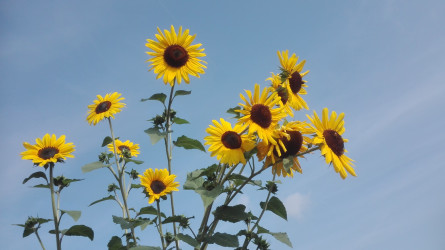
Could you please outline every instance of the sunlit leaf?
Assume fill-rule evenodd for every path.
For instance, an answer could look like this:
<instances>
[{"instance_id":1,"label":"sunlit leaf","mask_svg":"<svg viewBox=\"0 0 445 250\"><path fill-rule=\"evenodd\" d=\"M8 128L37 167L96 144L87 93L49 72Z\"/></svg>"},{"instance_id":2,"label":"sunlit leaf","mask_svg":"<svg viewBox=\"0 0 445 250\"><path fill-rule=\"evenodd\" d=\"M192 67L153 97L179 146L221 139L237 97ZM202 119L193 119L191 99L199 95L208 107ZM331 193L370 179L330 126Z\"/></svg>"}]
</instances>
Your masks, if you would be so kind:
<instances>
[{"instance_id":1,"label":"sunlit leaf","mask_svg":"<svg viewBox=\"0 0 445 250\"><path fill-rule=\"evenodd\" d=\"M104 168L110 166L109 164L106 165L99 161L91 163L85 165L81 168L83 173L86 173L97 169Z\"/></svg>"},{"instance_id":2,"label":"sunlit leaf","mask_svg":"<svg viewBox=\"0 0 445 250\"><path fill-rule=\"evenodd\" d=\"M175 116L172 120L173 123L178 124L189 124L189 122L187 120L176 117Z\"/></svg>"},{"instance_id":3,"label":"sunlit leaf","mask_svg":"<svg viewBox=\"0 0 445 250\"><path fill-rule=\"evenodd\" d=\"M195 189L195 193L196 191L200 195L203 202L204 208L205 208L209 205L222 193L223 189L221 186L216 186L216 187L209 191L202 187Z\"/></svg>"},{"instance_id":4,"label":"sunlit leaf","mask_svg":"<svg viewBox=\"0 0 445 250\"><path fill-rule=\"evenodd\" d=\"M61 215L62 214L66 213L67 214L71 217L72 217L74 221L76 221L80 218L81 214L81 211L73 211L63 210L59 210L61 211Z\"/></svg>"},{"instance_id":5,"label":"sunlit leaf","mask_svg":"<svg viewBox=\"0 0 445 250\"><path fill-rule=\"evenodd\" d=\"M155 144L160 140L163 139L167 134L164 132L159 131L159 129L157 128L150 128L146 130L143 131L146 133L150 136L150 140L153 146Z\"/></svg>"}]
</instances>

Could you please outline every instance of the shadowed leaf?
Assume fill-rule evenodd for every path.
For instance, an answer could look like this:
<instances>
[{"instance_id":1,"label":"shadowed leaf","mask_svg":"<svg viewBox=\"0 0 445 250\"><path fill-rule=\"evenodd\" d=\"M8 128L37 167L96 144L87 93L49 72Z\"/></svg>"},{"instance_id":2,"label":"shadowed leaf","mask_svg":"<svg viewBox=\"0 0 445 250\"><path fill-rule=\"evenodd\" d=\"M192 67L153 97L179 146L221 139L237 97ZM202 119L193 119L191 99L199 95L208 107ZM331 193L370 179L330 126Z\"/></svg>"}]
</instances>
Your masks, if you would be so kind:
<instances>
[{"instance_id":1,"label":"shadowed leaf","mask_svg":"<svg viewBox=\"0 0 445 250\"><path fill-rule=\"evenodd\" d=\"M248 215L245 211L246 207L245 206L240 204L241 205L232 206L222 205L224 206L219 206L213 213L215 217L221 220L230 222L235 223L241 221L243 221L247 219Z\"/></svg>"},{"instance_id":2,"label":"shadowed leaf","mask_svg":"<svg viewBox=\"0 0 445 250\"><path fill-rule=\"evenodd\" d=\"M189 138L183 135L183 136L177 138L177 140L173 142L175 146L180 147L182 147L186 149L196 149L206 152L204 147L201 142L200 142L197 140Z\"/></svg>"},{"instance_id":3,"label":"shadowed leaf","mask_svg":"<svg viewBox=\"0 0 445 250\"><path fill-rule=\"evenodd\" d=\"M287 220L287 214L286 209L284 205L277 197L273 196L269 201L266 210L268 210L272 212L286 220ZM265 202L260 202L260 205L263 210L264 208Z\"/></svg>"},{"instance_id":4,"label":"shadowed leaf","mask_svg":"<svg viewBox=\"0 0 445 250\"><path fill-rule=\"evenodd\" d=\"M107 165L106 165L99 161L91 163L85 165L81 168L83 173L84 173L90 172L97 169L104 168L110 166L109 164Z\"/></svg>"},{"instance_id":5,"label":"shadowed leaf","mask_svg":"<svg viewBox=\"0 0 445 250\"><path fill-rule=\"evenodd\" d=\"M226 247L230 247L234 248L239 246L238 236L232 235L225 233L220 233L218 232L216 233L210 237L209 237L205 240L210 244L215 244Z\"/></svg>"},{"instance_id":6,"label":"shadowed leaf","mask_svg":"<svg viewBox=\"0 0 445 250\"><path fill-rule=\"evenodd\" d=\"M87 237L92 241L94 238L94 232L90 227L83 225L75 225L71 227L64 233L64 235L69 236L80 236Z\"/></svg>"},{"instance_id":7,"label":"shadowed leaf","mask_svg":"<svg viewBox=\"0 0 445 250\"><path fill-rule=\"evenodd\" d=\"M22 184L24 184L28 181L33 178L44 178L47 182L48 184L48 180L45 173L41 171L37 171L39 172L36 172L32 174L27 178L24 179Z\"/></svg>"},{"instance_id":8,"label":"shadowed leaf","mask_svg":"<svg viewBox=\"0 0 445 250\"><path fill-rule=\"evenodd\" d=\"M91 206L95 204L99 203L103 201L109 200L113 200L115 199L113 195L109 195L108 197L105 197L101 199L95 201L90 204L89 206Z\"/></svg>"}]
</instances>

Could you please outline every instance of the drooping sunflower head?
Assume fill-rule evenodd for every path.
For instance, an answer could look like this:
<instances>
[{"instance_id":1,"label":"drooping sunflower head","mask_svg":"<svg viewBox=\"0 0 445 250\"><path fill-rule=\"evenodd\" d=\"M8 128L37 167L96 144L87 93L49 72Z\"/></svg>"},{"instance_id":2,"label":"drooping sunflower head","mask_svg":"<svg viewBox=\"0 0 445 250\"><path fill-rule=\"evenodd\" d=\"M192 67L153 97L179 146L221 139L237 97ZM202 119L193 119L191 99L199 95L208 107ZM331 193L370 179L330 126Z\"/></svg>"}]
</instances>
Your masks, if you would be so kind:
<instances>
[{"instance_id":1,"label":"drooping sunflower head","mask_svg":"<svg viewBox=\"0 0 445 250\"><path fill-rule=\"evenodd\" d=\"M166 195L174 191L178 191L179 182L174 182L176 175L170 175L168 169L159 169L161 170L155 169L154 171L150 168L145 171L143 175L139 175L141 181L141 185L143 185L149 195L149 202L150 204L157 200L161 197Z\"/></svg>"},{"instance_id":2,"label":"drooping sunflower head","mask_svg":"<svg viewBox=\"0 0 445 250\"><path fill-rule=\"evenodd\" d=\"M34 164L42 167L49 163L53 163L60 162L66 159L68 157L73 158L75 157L71 154L74 150L74 146L73 143L65 143L65 135L63 135L58 138L54 135L45 134L42 139L38 138L36 140L36 144L32 145L26 142L23 143L23 145L27 150L21 153L22 159L28 160L32 160Z\"/></svg>"},{"instance_id":3,"label":"drooping sunflower head","mask_svg":"<svg viewBox=\"0 0 445 250\"><path fill-rule=\"evenodd\" d=\"M289 100L289 92L287 87L286 86L285 82L282 82L282 80L280 76L273 73L271 77L266 79L271 81L271 89L272 93L273 91L277 92L277 93L280 98L279 106L280 105L283 109L289 116L293 117L294 115L291 108Z\"/></svg>"},{"instance_id":4,"label":"drooping sunflower head","mask_svg":"<svg viewBox=\"0 0 445 250\"><path fill-rule=\"evenodd\" d=\"M289 94L289 104L293 109L297 110L304 109L302 108L308 109L307 103L302 99L301 95L305 95L308 93L304 88L308 86L304 83L308 82L302 78L310 72L308 71L302 73L306 61L304 60L298 63L298 58L294 52L290 58L287 50L280 53L280 51L277 52L280 61L282 73L280 75L281 79L284 80L284 85L287 89Z\"/></svg>"},{"instance_id":5,"label":"drooping sunflower head","mask_svg":"<svg viewBox=\"0 0 445 250\"><path fill-rule=\"evenodd\" d=\"M120 102L126 98L121 97L120 98L121 94L117 92L113 92L115 93L107 94L103 98L101 95L97 95L97 99L93 101L94 103L88 106L89 109L87 119L88 123L95 125L102 120L110 117L114 118L114 114L119 113L124 106L125 108L125 104Z\"/></svg>"},{"instance_id":6,"label":"drooping sunflower head","mask_svg":"<svg viewBox=\"0 0 445 250\"><path fill-rule=\"evenodd\" d=\"M129 154L129 156L133 157L137 157L138 154L140 154L139 149L139 144L135 144L132 142L131 142L128 140L124 142L121 141L117 139L115 140L116 148L117 148L116 153L120 155L122 157L124 157L125 154ZM111 144L108 144L109 151L113 152L114 154L114 150L113 143L109 143Z\"/></svg>"},{"instance_id":7,"label":"drooping sunflower head","mask_svg":"<svg viewBox=\"0 0 445 250\"><path fill-rule=\"evenodd\" d=\"M313 133L313 129L305 122L294 121L286 124L274 131L274 137L276 137L277 144L265 143L264 141L259 143L257 147L258 151L257 156L260 161L266 158L266 166L272 164L272 171L279 176L283 175L283 177L289 176L293 177L293 170L302 173L301 167L297 157L298 154L307 150L306 145L310 143L311 139L305 135ZM288 173L283 164L283 159L291 157L293 164Z\"/></svg>"},{"instance_id":8,"label":"drooping sunflower head","mask_svg":"<svg viewBox=\"0 0 445 250\"><path fill-rule=\"evenodd\" d=\"M243 109L235 111L245 115L239 118L238 124L244 124L249 126L249 134L257 133L259 138L263 140L268 144L269 140L272 144L276 144L276 142L272 135L273 135L275 128L280 120L286 116L286 112L283 112L283 107L274 107L280 103L280 98L276 92L271 92L269 88L266 86L260 94L260 86L256 83L253 96L250 90L246 90L247 97L241 94L240 95L241 99L246 103L238 103Z\"/></svg>"},{"instance_id":9,"label":"drooping sunflower head","mask_svg":"<svg viewBox=\"0 0 445 250\"><path fill-rule=\"evenodd\" d=\"M252 150L255 146L255 136L246 134L241 134L244 130L246 126L240 125L236 125L232 130L232 125L228 122L221 118L219 123L215 120L212 121L214 126L210 125L205 131L210 135L204 138L206 142L205 141L205 145L210 145L209 151L211 152L211 156L216 156L219 161L224 164L235 165L239 163L246 164L246 160L244 156L244 152Z\"/></svg>"},{"instance_id":10,"label":"drooping sunflower head","mask_svg":"<svg viewBox=\"0 0 445 250\"><path fill-rule=\"evenodd\" d=\"M317 136L313 139L312 143L320 146L321 153L325 158L327 164L332 163L336 172L340 174L343 179L347 177L347 172L354 176L356 176L355 170L353 168L353 160L345 155L346 151L344 144L348 140L343 138L342 135L345 131L344 124L344 112L337 116L337 114L334 110L329 118L329 112L327 108L324 108L322 112L322 119L320 119L314 110L314 117L307 115L311 122Z\"/></svg>"},{"instance_id":11,"label":"drooping sunflower head","mask_svg":"<svg viewBox=\"0 0 445 250\"><path fill-rule=\"evenodd\" d=\"M201 63L206 63L206 62L198 58L206 56L203 49L200 44L191 45L196 35L189 35L189 29L183 31L181 26L177 34L172 24L170 31L166 30L163 33L158 27L158 34L155 35L157 40L158 41L147 39L146 47L150 48L152 51L146 53L153 57L146 62L151 62L149 70L154 69L154 73L157 74L157 79L162 77L165 84L169 83L172 87L176 81L179 85L183 79L186 83L190 83L189 74L199 78L200 74L204 74L204 68L207 67Z\"/></svg>"}]
</instances>

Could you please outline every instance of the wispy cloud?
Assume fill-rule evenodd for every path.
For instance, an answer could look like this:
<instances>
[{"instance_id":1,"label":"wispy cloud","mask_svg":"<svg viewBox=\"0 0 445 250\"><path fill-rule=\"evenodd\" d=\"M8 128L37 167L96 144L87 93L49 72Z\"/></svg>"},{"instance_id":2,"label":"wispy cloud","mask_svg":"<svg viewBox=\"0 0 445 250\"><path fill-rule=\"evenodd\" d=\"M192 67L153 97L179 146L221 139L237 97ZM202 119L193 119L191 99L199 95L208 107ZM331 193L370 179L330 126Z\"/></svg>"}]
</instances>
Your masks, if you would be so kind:
<instances>
[{"instance_id":1,"label":"wispy cloud","mask_svg":"<svg viewBox=\"0 0 445 250\"><path fill-rule=\"evenodd\" d=\"M292 194L287 197L284 202L288 215L296 219L300 219L302 218L305 211L309 208L310 204L310 198L306 195L301 194L297 192L297 193Z\"/></svg>"}]
</instances>

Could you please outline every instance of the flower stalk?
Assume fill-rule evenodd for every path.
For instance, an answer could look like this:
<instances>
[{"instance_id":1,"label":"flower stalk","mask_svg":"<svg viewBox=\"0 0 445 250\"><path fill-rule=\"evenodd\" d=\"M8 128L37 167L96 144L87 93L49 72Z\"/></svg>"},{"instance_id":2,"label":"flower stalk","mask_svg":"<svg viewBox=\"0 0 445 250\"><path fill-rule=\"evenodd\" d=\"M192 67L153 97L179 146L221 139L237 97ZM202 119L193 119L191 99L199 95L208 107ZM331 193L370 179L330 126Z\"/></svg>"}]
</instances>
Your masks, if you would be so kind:
<instances>
[{"instance_id":1,"label":"flower stalk","mask_svg":"<svg viewBox=\"0 0 445 250\"><path fill-rule=\"evenodd\" d=\"M56 240L57 250L61 250L61 244L59 232L59 218L58 213L59 209L58 206L56 207L55 195L54 188L54 180L53 173L54 163L50 163L49 165L50 171L50 188L52 205L53 217L54 221L55 229Z\"/></svg>"}]
</instances>

